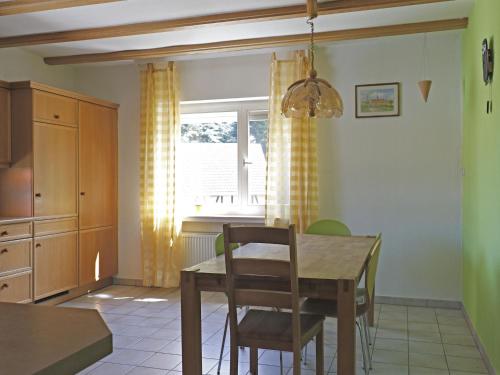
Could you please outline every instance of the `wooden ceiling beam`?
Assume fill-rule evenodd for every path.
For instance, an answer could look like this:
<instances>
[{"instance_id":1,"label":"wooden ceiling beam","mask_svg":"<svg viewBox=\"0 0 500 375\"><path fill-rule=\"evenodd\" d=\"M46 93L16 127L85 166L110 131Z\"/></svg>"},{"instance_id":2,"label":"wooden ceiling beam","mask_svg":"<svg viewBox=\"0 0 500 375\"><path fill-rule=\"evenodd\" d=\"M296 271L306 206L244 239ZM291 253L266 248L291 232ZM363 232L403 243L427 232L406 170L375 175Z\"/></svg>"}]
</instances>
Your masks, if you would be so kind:
<instances>
[{"instance_id":1,"label":"wooden ceiling beam","mask_svg":"<svg viewBox=\"0 0 500 375\"><path fill-rule=\"evenodd\" d=\"M64 31L4 37L0 38L0 48L80 41L85 40L99 39L166 32L190 27L251 22L307 17L306 5L290 6L234 12L167 20L121 25ZM454 0L336 0L318 3L318 11L320 15L361 11L406 6L426 4Z\"/></svg>"},{"instance_id":2,"label":"wooden ceiling beam","mask_svg":"<svg viewBox=\"0 0 500 375\"><path fill-rule=\"evenodd\" d=\"M18 0L12 1L6 1L0 2L0 16L4 16L17 14L37 12L52 10L98 4L121 1L124 0Z\"/></svg>"},{"instance_id":3,"label":"wooden ceiling beam","mask_svg":"<svg viewBox=\"0 0 500 375\"><path fill-rule=\"evenodd\" d=\"M129 50L112 52L51 57L47 57L43 60L50 65L56 65L90 63L113 61L160 58L175 56L247 50L281 47L305 44L309 41L310 34L292 35L224 41L211 43L181 45L139 50ZM315 41L319 43L391 36L460 29L467 28L468 18L456 19L394 25L323 32L315 33Z\"/></svg>"}]
</instances>

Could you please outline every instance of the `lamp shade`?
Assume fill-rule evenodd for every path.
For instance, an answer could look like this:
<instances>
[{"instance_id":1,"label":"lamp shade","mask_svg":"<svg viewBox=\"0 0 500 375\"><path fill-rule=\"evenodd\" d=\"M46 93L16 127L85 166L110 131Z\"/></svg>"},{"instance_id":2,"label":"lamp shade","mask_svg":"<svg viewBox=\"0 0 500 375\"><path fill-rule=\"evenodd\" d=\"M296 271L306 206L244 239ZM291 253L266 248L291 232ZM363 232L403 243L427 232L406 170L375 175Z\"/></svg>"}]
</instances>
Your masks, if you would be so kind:
<instances>
[{"instance_id":1,"label":"lamp shade","mask_svg":"<svg viewBox=\"0 0 500 375\"><path fill-rule=\"evenodd\" d=\"M313 69L308 78L293 83L288 89L282 101L282 112L285 117L290 118L302 118L309 117L313 118L318 117L324 118L339 117L343 114L343 102L338 92L324 79L317 78L316 73Z\"/></svg>"}]
</instances>

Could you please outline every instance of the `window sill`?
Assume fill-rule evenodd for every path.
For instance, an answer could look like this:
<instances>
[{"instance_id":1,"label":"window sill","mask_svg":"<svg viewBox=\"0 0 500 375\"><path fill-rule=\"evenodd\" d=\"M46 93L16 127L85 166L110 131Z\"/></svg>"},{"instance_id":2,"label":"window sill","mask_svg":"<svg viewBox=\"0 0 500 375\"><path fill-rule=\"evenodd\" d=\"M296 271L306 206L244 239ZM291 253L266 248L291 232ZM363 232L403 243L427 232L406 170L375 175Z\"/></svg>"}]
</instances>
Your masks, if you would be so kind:
<instances>
[{"instance_id":1,"label":"window sill","mask_svg":"<svg viewBox=\"0 0 500 375\"><path fill-rule=\"evenodd\" d=\"M230 223L253 224L264 224L265 221L264 216L258 216L236 215L198 215L196 216L191 216L183 218L183 222L188 222L211 223Z\"/></svg>"}]
</instances>

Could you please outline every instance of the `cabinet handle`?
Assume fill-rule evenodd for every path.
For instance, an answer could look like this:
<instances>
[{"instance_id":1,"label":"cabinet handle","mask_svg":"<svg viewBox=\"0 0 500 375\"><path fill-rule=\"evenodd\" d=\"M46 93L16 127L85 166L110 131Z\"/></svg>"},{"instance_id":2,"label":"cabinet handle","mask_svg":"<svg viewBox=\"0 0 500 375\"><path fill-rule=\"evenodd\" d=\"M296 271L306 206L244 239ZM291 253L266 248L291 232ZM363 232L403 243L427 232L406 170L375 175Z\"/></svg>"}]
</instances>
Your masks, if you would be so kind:
<instances>
[{"instance_id":1,"label":"cabinet handle","mask_svg":"<svg viewBox=\"0 0 500 375\"><path fill-rule=\"evenodd\" d=\"M37 198L41 198L42 194L40 193L36 193L35 196Z\"/></svg>"},{"instance_id":2,"label":"cabinet handle","mask_svg":"<svg viewBox=\"0 0 500 375\"><path fill-rule=\"evenodd\" d=\"M42 245L39 243L38 243L34 246L37 248L41 247Z\"/></svg>"},{"instance_id":3,"label":"cabinet handle","mask_svg":"<svg viewBox=\"0 0 500 375\"><path fill-rule=\"evenodd\" d=\"M5 283L6 284L3 284L0 288L0 290L3 290L8 288L9 286L9 285Z\"/></svg>"},{"instance_id":4,"label":"cabinet handle","mask_svg":"<svg viewBox=\"0 0 500 375\"><path fill-rule=\"evenodd\" d=\"M8 253L8 249L4 248L6 249L2 249L0 252L0 254Z\"/></svg>"},{"instance_id":5,"label":"cabinet handle","mask_svg":"<svg viewBox=\"0 0 500 375\"><path fill-rule=\"evenodd\" d=\"M85 196L85 192L80 192L81 197L82 196Z\"/></svg>"},{"instance_id":6,"label":"cabinet handle","mask_svg":"<svg viewBox=\"0 0 500 375\"><path fill-rule=\"evenodd\" d=\"M8 231L2 231L0 234L0 236L7 236L8 235Z\"/></svg>"},{"instance_id":7,"label":"cabinet handle","mask_svg":"<svg viewBox=\"0 0 500 375\"><path fill-rule=\"evenodd\" d=\"M59 119L60 116L57 114L55 114L53 115L55 119Z\"/></svg>"}]
</instances>

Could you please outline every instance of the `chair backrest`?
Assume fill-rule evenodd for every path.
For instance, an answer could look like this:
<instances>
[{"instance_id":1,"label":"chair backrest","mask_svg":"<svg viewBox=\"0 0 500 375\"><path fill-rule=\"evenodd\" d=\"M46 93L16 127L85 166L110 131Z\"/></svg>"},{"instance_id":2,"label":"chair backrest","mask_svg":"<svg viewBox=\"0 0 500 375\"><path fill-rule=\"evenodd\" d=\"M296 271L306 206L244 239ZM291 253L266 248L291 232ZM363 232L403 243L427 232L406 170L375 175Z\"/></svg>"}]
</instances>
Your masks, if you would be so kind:
<instances>
[{"instance_id":1,"label":"chair backrest","mask_svg":"<svg viewBox=\"0 0 500 375\"><path fill-rule=\"evenodd\" d=\"M306 230L305 234L327 235L346 236L350 236L351 232L349 228L343 223L337 220L326 219L324 220L320 220L315 222L309 226Z\"/></svg>"},{"instance_id":2,"label":"chair backrest","mask_svg":"<svg viewBox=\"0 0 500 375\"><path fill-rule=\"evenodd\" d=\"M381 249L381 235L379 234L376 238L375 242L370 252L369 258L366 270L365 280L365 284L368 302L371 303L374 293L379 257Z\"/></svg>"},{"instance_id":3,"label":"chair backrest","mask_svg":"<svg viewBox=\"0 0 500 375\"><path fill-rule=\"evenodd\" d=\"M287 228L261 227L232 227L228 224L224 224L224 230L226 277L226 281L231 329L231 335L237 334L237 319L236 306L254 306L292 309L292 327L294 340L300 340L300 318L298 286L296 241L295 227L291 225ZM234 258L230 243L262 243L288 245L290 260L251 258ZM282 285L273 289L274 284L264 281L275 281L280 280L291 286L283 290ZM261 290L257 285L264 285ZM249 280L252 285L249 290Z\"/></svg>"},{"instance_id":4,"label":"chair backrest","mask_svg":"<svg viewBox=\"0 0 500 375\"><path fill-rule=\"evenodd\" d=\"M215 242L215 250L216 256L218 256L224 254L225 250L224 245L224 237L223 233L221 233L216 237ZM232 243L231 245L231 249L233 250L239 247L239 244L237 243Z\"/></svg>"}]
</instances>

